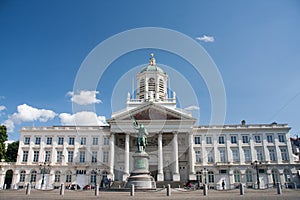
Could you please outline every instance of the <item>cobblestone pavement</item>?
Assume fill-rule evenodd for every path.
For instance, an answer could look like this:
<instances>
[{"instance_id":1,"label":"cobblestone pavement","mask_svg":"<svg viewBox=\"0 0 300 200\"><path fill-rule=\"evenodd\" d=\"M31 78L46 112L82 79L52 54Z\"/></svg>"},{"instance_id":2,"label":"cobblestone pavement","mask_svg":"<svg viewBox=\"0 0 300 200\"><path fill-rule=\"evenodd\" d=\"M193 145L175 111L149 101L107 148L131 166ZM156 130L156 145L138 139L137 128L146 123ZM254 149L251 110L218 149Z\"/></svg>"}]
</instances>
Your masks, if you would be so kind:
<instances>
[{"instance_id":1,"label":"cobblestone pavement","mask_svg":"<svg viewBox=\"0 0 300 200\"><path fill-rule=\"evenodd\" d=\"M134 197L130 196L130 192L112 192L106 191L104 192L100 191L99 196L95 196L93 191L74 191L66 190L64 196L59 196L59 190L44 191L38 190L31 190L31 195L26 195L24 190L0 190L0 200L38 199L48 200L57 199L70 199L74 200L79 199L89 200L96 199L110 200L141 199L207 199L220 199L224 200L229 199L270 199L274 200L281 199L293 200L300 199L300 190L292 190L284 189L281 195L278 195L276 189L258 190L246 189L245 194L241 196L238 190L219 191L213 190L208 190L208 196L203 196L203 192L201 190L193 191L188 191L177 189L172 189L171 196L166 196L166 190L154 191L136 191Z\"/></svg>"}]
</instances>

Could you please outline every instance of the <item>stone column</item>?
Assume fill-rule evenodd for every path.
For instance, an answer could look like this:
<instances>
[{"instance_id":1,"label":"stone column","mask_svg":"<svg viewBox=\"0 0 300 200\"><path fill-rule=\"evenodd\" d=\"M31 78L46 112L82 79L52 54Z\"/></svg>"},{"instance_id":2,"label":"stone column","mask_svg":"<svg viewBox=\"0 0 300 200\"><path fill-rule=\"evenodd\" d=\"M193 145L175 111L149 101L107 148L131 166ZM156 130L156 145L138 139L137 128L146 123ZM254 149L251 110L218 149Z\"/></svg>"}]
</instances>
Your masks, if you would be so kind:
<instances>
[{"instance_id":1,"label":"stone column","mask_svg":"<svg viewBox=\"0 0 300 200\"><path fill-rule=\"evenodd\" d=\"M163 155L162 140L162 134L161 131L158 135L158 168L157 181L164 181L163 165Z\"/></svg>"},{"instance_id":2,"label":"stone column","mask_svg":"<svg viewBox=\"0 0 300 200\"><path fill-rule=\"evenodd\" d=\"M195 170L194 165L195 167L195 156L194 147L193 132L188 133L189 135L189 163L190 169L189 180L196 180Z\"/></svg>"},{"instance_id":3,"label":"stone column","mask_svg":"<svg viewBox=\"0 0 300 200\"><path fill-rule=\"evenodd\" d=\"M180 181L179 167L178 156L178 132L173 132L174 137L173 138L173 152L174 166L173 177L173 181Z\"/></svg>"},{"instance_id":4,"label":"stone column","mask_svg":"<svg viewBox=\"0 0 300 200\"><path fill-rule=\"evenodd\" d=\"M125 155L124 168L123 181L127 181L126 180L129 176L129 147L130 137L129 133L126 133L125 136L125 153L124 157Z\"/></svg>"},{"instance_id":5,"label":"stone column","mask_svg":"<svg viewBox=\"0 0 300 200\"><path fill-rule=\"evenodd\" d=\"M114 180L114 163L115 147L115 133L111 133L110 140L110 173L109 175L112 180Z\"/></svg>"}]
</instances>

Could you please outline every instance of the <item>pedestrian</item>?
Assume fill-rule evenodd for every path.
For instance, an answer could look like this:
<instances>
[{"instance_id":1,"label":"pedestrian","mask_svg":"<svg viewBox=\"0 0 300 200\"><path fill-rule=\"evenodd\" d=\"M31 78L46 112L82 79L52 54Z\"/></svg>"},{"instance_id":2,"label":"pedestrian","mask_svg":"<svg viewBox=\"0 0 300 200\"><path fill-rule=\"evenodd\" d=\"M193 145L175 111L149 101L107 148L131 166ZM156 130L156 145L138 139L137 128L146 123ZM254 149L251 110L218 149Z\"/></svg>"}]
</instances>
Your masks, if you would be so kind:
<instances>
[{"instance_id":1,"label":"pedestrian","mask_svg":"<svg viewBox=\"0 0 300 200\"><path fill-rule=\"evenodd\" d=\"M222 180L222 189L225 190L225 182L226 181Z\"/></svg>"},{"instance_id":2,"label":"pedestrian","mask_svg":"<svg viewBox=\"0 0 300 200\"><path fill-rule=\"evenodd\" d=\"M108 180L108 185L109 189L111 187L111 183L112 181L110 177Z\"/></svg>"}]
</instances>

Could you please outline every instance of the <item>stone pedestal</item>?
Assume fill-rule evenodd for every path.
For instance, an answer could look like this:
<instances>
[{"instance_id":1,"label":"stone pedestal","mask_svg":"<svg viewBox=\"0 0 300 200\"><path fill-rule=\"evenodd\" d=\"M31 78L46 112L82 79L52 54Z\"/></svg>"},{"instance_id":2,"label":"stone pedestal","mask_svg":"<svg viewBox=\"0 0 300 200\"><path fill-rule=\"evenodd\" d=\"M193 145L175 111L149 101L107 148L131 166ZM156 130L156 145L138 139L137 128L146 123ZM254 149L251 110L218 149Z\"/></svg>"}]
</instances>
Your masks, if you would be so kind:
<instances>
[{"instance_id":1,"label":"stone pedestal","mask_svg":"<svg viewBox=\"0 0 300 200\"><path fill-rule=\"evenodd\" d=\"M143 152L137 152L133 155L134 163L134 169L131 173L127 180L125 187L130 189L131 185L134 185L136 189L154 189L156 188L156 184L154 178L150 175L149 168L149 156L146 152L142 151Z\"/></svg>"}]
</instances>

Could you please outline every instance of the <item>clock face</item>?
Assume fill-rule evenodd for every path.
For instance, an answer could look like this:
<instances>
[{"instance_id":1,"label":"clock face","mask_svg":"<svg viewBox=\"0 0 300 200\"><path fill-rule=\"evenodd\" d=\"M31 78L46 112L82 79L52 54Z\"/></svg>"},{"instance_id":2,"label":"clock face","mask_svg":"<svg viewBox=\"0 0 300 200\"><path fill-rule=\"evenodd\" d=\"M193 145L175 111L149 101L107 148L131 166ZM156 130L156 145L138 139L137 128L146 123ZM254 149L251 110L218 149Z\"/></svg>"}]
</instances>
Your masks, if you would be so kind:
<instances>
[{"instance_id":1,"label":"clock face","mask_svg":"<svg viewBox=\"0 0 300 200\"><path fill-rule=\"evenodd\" d=\"M149 83L154 83L155 82L154 78L150 78L149 81Z\"/></svg>"}]
</instances>

